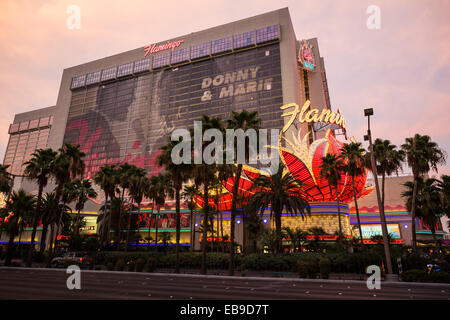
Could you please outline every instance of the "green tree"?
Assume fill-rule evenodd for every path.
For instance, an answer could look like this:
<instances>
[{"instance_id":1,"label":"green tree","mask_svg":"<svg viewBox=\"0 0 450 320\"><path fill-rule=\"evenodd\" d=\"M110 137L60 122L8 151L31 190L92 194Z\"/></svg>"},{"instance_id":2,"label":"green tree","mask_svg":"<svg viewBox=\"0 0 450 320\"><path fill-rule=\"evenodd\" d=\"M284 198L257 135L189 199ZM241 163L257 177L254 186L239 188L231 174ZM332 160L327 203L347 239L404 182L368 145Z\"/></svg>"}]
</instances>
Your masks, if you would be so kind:
<instances>
[{"instance_id":1,"label":"green tree","mask_svg":"<svg viewBox=\"0 0 450 320\"><path fill-rule=\"evenodd\" d=\"M97 198L97 192L93 189L91 181L86 179L77 179L73 181L74 191L74 195L76 199L75 208L77 211L76 221L78 221L80 216L81 211L83 210L86 202L91 198ZM77 224L75 226L75 233L78 237L79 233L79 228Z\"/></svg>"},{"instance_id":2,"label":"green tree","mask_svg":"<svg viewBox=\"0 0 450 320\"><path fill-rule=\"evenodd\" d=\"M105 239L108 246L110 243L110 233L112 220L111 217L111 213L109 209L111 208L110 204L108 203L108 199L113 199L115 196L117 181L117 171L114 166L110 165L103 165L95 175L94 177L94 181L103 191L105 195L105 208L103 222L104 224L101 243L104 243Z\"/></svg>"},{"instance_id":3,"label":"green tree","mask_svg":"<svg viewBox=\"0 0 450 320\"><path fill-rule=\"evenodd\" d=\"M147 189L149 184L149 180L146 175L146 171L144 169L133 166L128 170L131 171L130 176L129 191L130 195L137 207L138 213L138 217L140 214L140 207L145 193ZM128 247L129 238L130 224L132 213L131 209L128 216L127 229L127 233L125 251L127 251Z\"/></svg>"},{"instance_id":4,"label":"green tree","mask_svg":"<svg viewBox=\"0 0 450 320\"><path fill-rule=\"evenodd\" d=\"M355 185L355 179L364 173L364 157L365 151L363 147L362 149L361 143L353 142L349 143L345 143L342 148L340 157L343 163L342 170L349 175L352 179L352 183L353 195L358 224L360 235L361 244L364 244L358 207L356 190Z\"/></svg>"},{"instance_id":5,"label":"green tree","mask_svg":"<svg viewBox=\"0 0 450 320\"><path fill-rule=\"evenodd\" d=\"M33 222L33 226L27 260L26 266L31 268L32 262L32 254L34 250L35 240L37 227L41 216L41 206L43 190L47 185L55 166L55 159L58 153L51 149L38 149L32 154L32 158L28 161L24 163L25 168L24 170L24 174L28 179L36 182L38 186L38 191L37 200Z\"/></svg>"},{"instance_id":6,"label":"green tree","mask_svg":"<svg viewBox=\"0 0 450 320\"><path fill-rule=\"evenodd\" d=\"M308 232L305 231L300 228L296 227L296 228L285 227L283 229L290 240L292 245L293 251L294 252L302 251L301 250L302 246L302 242L306 241L307 240Z\"/></svg>"},{"instance_id":7,"label":"green tree","mask_svg":"<svg viewBox=\"0 0 450 320\"><path fill-rule=\"evenodd\" d=\"M187 186L183 189L182 196L182 198L186 201L188 208L190 211L190 226L191 232L190 249L191 253L193 250L195 239L195 217L196 203L196 199L198 195L198 187L194 184Z\"/></svg>"},{"instance_id":8,"label":"green tree","mask_svg":"<svg viewBox=\"0 0 450 320\"><path fill-rule=\"evenodd\" d=\"M417 181L417 192L414 204L416 206L415 211L417 217L422 219L423 223L428 226L432 234L433 239L437 246L441 246L436 237L436 225L438 224L444 210L442 206L441 197L440 181L436 179L430 178L424 179L420 176ZM408 210L411 211L413 203L414 182L408 181L403 185L407 188L401 195L406 198L406 205Z\"/></svg>"},{"instance_id":9,"label":"green tree","mask_svg":"<svg viewBox=\"0 0 450 320\"><path fill-rule=\"evenodd\" d=\"M12 253L13 251L14 239L19 231L19 224L26 219L28 219L32 216L35 211L35 207L36 201L35 196L27 194L22 188L18 192L14 192L11 197L10 201L6 205L5 212L9 214L6 220L5 218L7 226L6 230L9 234L9 238L6 256L5 261L5 265L8 266L11 264ZM29 219L27 222L31 222Z\"/></svg>"},{"instance_id":10,"label":"green tree","mask_svg":"<svg viewBox=\"0 0 450 320\"><path fill-rule=\"evenodd\" d=\"M235 237L235 223L237 211L238 189L242 172L243 164L238 162L235 176L235 180L232 192L231 217L230 234L231 244L230 253L229 274L234 276L234 261L235 249L234 245ZM231 117L227 122L227 128L237 130L241 129L245 132L250 129L259 129L261 125L261 120L258 116L258 111L250 112L243 110L240 113L233 111L232 110ZM255 146L250 146L248 141L245 141L245 161L248 163L250 147L257 147ZM234 151L234 159L239 159L238 150L236 147ZM233 140L233 146L235 145Z\"/></svg>"},{"instance_id":11,"label":"green tree","mask_svg":"<svg viewBox=\"0 0 450 320\"><path fill-rule=\"evenodd\" d=\"M182 184L187 181L190 177L192 170L192 165L183 163L177 164L174 163L172 157L172 153L179 142L173 141L169 138L167 143L161 149L161 154L157 158L157 162L159 166L164 166L165 171L169 173L172 180L171 185L173 187L173 191L175 195L176 221L176 246L175 250L176 254L175 273L179 273L180 269L179 253L181 224L180 225L181 215L180 209L181 205L181 196Z\"/></svg>"},{"instance_id":12,"label":"green tree","mask_svg":"<svg viewBox=\"0 0 450 320\"><path fill-rule=\"evenodd\" d=\"M319 173L321 177L327 179L330 191L330 195L332 195L332 191L331 187L333 186L335 190L336 200L337 204L339 227L339 240L343 234L342 229L340 207L339 193L338 186L341 180L343 161L334 154L327 154L326 156L321 158L322 162L320 166L320 171Z\"/></svg>"},{"instance_id":13,"label":"green tree","mask_svg":"<svg viewBox=\"0 0 450 320\"><path fill-rule=\"evenodd\" d=\"M434 142L433 142L429 136L417 134L416 135L405 139L405 143L401 147L405 153L408 165L412 169L414 186L413 190L411 206L411 213L413 244L413 249L416 250L416 227L415 223L416 215L416 210L417 186L420 176L426 174L431 170L437 172L438 166L445 163L446 153Z\"/></svg>"},{"instance_id":14,"label":"green tree","mask_svg":"<svg viewBox=\"0 0 450 320\"><path fill-rule=\"evenodd\" d=\"M252 210L259 211L262 215L270 207L270 218L274 217L277 236L277 253L280 253L282 248L282 215L283 211L292 215L300 215L304 220L304 216L311 213L310 207L307 201L298 192L302 186L301 181L295 178L285 169L284 165L280 165L278 171L274 174L270 176L262 175L255 179L252 190L255 190L255 192L249 201L248 205Z\"/></svg>"}]
</instances>

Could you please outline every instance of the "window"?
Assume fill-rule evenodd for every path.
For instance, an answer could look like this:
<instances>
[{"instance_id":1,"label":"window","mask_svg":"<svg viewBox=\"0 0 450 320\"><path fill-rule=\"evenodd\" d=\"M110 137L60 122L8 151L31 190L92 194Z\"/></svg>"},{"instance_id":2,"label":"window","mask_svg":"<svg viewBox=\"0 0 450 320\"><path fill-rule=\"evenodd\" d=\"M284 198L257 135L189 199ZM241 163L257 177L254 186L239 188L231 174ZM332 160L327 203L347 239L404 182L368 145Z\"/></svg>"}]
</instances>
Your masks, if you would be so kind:
<instances>
[{"instance_id":1,"label":"window","mask_svg":"<svg viewBox=\"0 0 450 320\"><path fill-rule=\"evenodd\" d=\"M11 133L18 132L19 130L19 125L21 124L17 123L15 124L11 124L10 126L9 133Z\"/></svg>"},{"instance_id":2,"label":"window","mask_svg":"<svg viewBox=\"0 0 450 320\"><path fill-rule=\"evenodd\" d=\"M31 122L30 120L29 129L34 129L38 127L39 120L32 120Z\"/></svg>"},{"instance_id":3,"label":"window","mask_svg":"<svg viewBox=\"0 0 450 320\"><path fill-rule=\"evenodd\" d=\"M28 129L29 121L24 121L26 122L21 122L19 127L19 131L27 130Z\"/></svg>"},{"instance_id":4,"label":"window","mask_svg":"<svg viewBox=\"0 0 450 320\"><path fill-rule=\"evenodd\" d=\"M115 78L116 76L117 67L113 67L106 69L102 70L101 81L105 81L110 80Z\"/></svg>"},{"instance_id":5,"label":"window","mask_svg":"<svg viewBox=\"0 0 450 320\"><path fill-rule=\"evenodd\" d=\"M72 89L73 89L81 87L85 85L86 75L80 75L82 76L77 76L72 78L71 90Z\"/></svg>"},{"instance_id":6,"label":"window","mask_svg":"<svg viewBox=\"0 0 450 320\"><path fill-rule=\"evenodd\" d=\"M251 32L241 33L243 34L234 35L234 49L236 49L249 46L254 45L255 41L255 35L254 31L249 31Z\"/></svg>"},{"instance_id":7,"label":"window","mask_svg":"<svg viewBox=\"0 0 450 320\"><path fill-rule=\"evenodd\" d=\"M232 49L232 44L231 37L227 37L227 38L220 39L218 40L214 40L212 43L212 54L214 54L229 51Z\"/></svg>"},{"instance_id":8,"label":"window","mask_svg":"<svg viewBox=\"0 0 450 320\"><path fill-rule=\"evenodd\" d=\"M158 68L166 66L168 66L170 62L170 52L166 53L164 53L153 56L153 61L152 68Z\"/></svg>"},{"instance_id":9,"label":"window","mask_svg":"<svg viewBox=\"0 0 450 320\"><path fill-rule=\"evenodd\" d=\"M102 71L97 71L95 72L87 74L86 85L88 85L94 84L100 82L101 72Z\"/></svg>"},{"instance_id":10,"label":"window","mask_svg":"<svg viewBox=\"0 0 450 320\"><path fill-rule=\"evenodd\" d=\"M183 49L175 50L172 52L171 63L172 64L174 64L182 62L189 60L189 48L185 48Z\"/></svg>"},{"instance_id":11,"label":"window","mask_svg":"<svg viewBox=\"0 0 450 320\"><path fill-rule=\"evenodd\" d=\"M191 59L194 59L210 55L211 44L212 43L208 42L203 44L192 46L191 49Z\"/></svg>"},{"instance_id":12,"label":"window","mask_svg":"<svg viewBox=\"0 0 450 320\"><path fill-rule=\"evenodd\" d=\"M135 61L134 66L134 71L135 75L137 73L148 71L150 70L150 58L146 58L148 59L144 59L137 61Z\"/></svg>"},{"instance_id":13,"label":"window","mask_svg":"<svg viewBox=\"0 0 450 320\"><path fill-rule=\"evenodd\" d=\"M278 25L272 25L274 26L270 26L260 29L256 30L256 43L262 43L273 40L279 39Z\"/></svg>"},{"instance_id":14,"label":"window","mask_svg":"<svg viewBox=\"0 0 450 320\"><path fill-rule=\"evenodd\" d=\"M49 124L49 117L43 117L45 118L41 118L39 122L39 127L48 126Z\"/></svg>"},{"instance_id":15,"label":"window","mask_svg":"<svg viewBox=\"0 0 450 320\"><path fill-rule=\"evenodd\" d=\"M120 77L132 74L133 70L133 62L125 64L119 66L118 69L117 73L117 77Z\"/></svg>"}]
</instances>

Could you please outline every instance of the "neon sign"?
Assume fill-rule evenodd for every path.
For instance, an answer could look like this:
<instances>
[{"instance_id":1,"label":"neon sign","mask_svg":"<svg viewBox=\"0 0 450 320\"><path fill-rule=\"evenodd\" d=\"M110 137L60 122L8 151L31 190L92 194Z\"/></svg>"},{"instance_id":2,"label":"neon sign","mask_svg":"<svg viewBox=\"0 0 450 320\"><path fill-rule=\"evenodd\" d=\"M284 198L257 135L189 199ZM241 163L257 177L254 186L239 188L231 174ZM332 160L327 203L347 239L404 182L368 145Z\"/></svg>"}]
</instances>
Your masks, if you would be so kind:
<instances>
[{"instance_id":1,"label":"neon sign","mask_svg":"<svg viewBox=\"0 0 450 320\"><path fill-rule=\"evenodd\" d=\"M294 106L294 109L290 111L286 112L281 115L282 117L287 116L292 116L283 128L282 132L286 132L289 127L291 126L297 116L299 123L308 122L306 123L315 122L324 122L332 124L336 124L346 130L346 125L345 120L339 108L336 113L328 109L323 109L320 113L320 109L310 109L310 100L307 100L301 109L298 104L294 103L290 103L279 107L283 110Z\"/></svg>"},{"instance_id":2,"label":"neon sign","mask_svg":"<svg viewBox=\"0 0 450 320\"><path fill-rule=\"evenodd\" d=\"M170 49L173 51L173 50L181 45L184 41L185 40L178 40L176 41L167 41L166 43L157 45L159 44L148 45L144 47L145 52L144 57L146 57L150 52L151 54Z\"/></svg>"},{"instance_id":3,"label":"neon sign","mask_svg":"<svg viewBox=\"0 0 450 320\"><path fill-rule=\"evenodd\" d=\"M315 66L315 60L312 48L312 45L307 43L304 39L303 41L299 51L298 58L298 59L306 69L313 70L314 70Z\"/></svg>"}]
</instances>

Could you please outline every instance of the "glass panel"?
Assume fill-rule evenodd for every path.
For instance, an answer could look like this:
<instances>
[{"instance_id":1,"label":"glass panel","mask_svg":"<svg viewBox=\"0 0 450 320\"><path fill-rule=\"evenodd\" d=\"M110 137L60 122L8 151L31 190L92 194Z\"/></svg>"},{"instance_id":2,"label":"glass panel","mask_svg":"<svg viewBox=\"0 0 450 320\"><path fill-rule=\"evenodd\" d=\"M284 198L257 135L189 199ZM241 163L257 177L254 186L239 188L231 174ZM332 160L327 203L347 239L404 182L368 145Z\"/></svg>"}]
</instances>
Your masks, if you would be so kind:
<instances>
[{"instance_id":1,"label":"glass panel","mask_svg":"<svg viewBox=\"0 0 450 320\"><path fill-rule=\"evenodd\" d=\"M256 43L261 43L277 39L279 39L278 25L272 25L274 26L270 26L256 30Z\"/></svg>"},{"instance_id":2,"label":"glass panel","mask_svg":"<svg viewBox=\"0 0 450 320\"><path fill-rule=\"evenodd\" d=\"M43 117L45 118L41 118L39 121L39 127L48 126L49 124L49 122L50 118L48 117Z\"/></svg>"},{"instance_id":3,"label":"glass panel","mask_svg":"<svg viewBox=\"0 0 450 320\"><path fill-rule=\"evenodd\" d=\"M86 75L82 75L74 77L72 79L71 89L73 89L81 87L85 85Z\"/></svg>"},{"instance_id":4,"label":"glass panel","mask_svg":"<svg viewBox=\"0 0 450 320\"><path fill-rule=\"evenodd\" d=\"M218 40L214 40L212 43L212 54L229 51L232 49L232 44L231 37L227 37L227 38L220 39Z\"/></svg>"},{"instance_id":5,"label":"glass panel","mask_svg":"<svg viewBox=\"0 0 450 320\"><path fill-rule=\"evenodd\" d=\"M29 129L34 129L38 127L39 120L31 120L29 124Z\"/></svg>"},{"instance_id":6,"label":"glass panel","mask_svg":"<svg viewBox=\"0 0 450 320\"><path fill-rule=\"evenodd\" d=\"M94 84L100 82L101 72L102 71L95 71L97 72L90 73L87 75L86 84L87 85Z\"/></svg>"},{"instance_id":7,"label":"glass panel","mask_svg":"<svg viewBox=\"0 0 450 320\"><path fill-rule=\"evenodd\" d=\"M194 59L202 57L209 56L210 54L211 43L209 42L198 45L192 46L191 49L191 59Z\"/></svg>"},{"instance_id":8,"label":"glass panel","mask_svg":"<svg viewBox=\"0 0 450 320\"><path fill-rule=\"evenodd\" d=\"M166 53L164 53L156 55L153 56L153 61L152 68L157 68L161 67L168 66L170 62L170 52Z\"/></svg>"},{"instance_id":9,"label":"glass panel","mask_svg":"<svg viewBox=\"0 0 450 320\"><path fill-rule=\"evenodd\" d=\"M150 58L146 58L148 59L144 59L136 61L135 60L134 67L134 73L138 73L148 71L150 70Z\"/></svg>"},{"instance_id":10,"label":"glass panel","mask_svg":"<svg viewBox=\"0 0 450 320\"><path fill-rule=\"evenodd\" d=\"M20 123L19 125L19 123L14 123L16 124L11 124L10 126L9 133L11 133L18 132L19 128Z\"/></svg>"},{"instance_id":11,"label":"glass panel","mask_svg":"<svg viewBox=\"0 0 450 320\"><path fill-rule=\"evenodd\" d=\"M112 67L110 68L109 68L102 70L101 81L105 81L110 80L115 78L116 76L117 67Z\"/></svg>"},{"instance_id":12,"label":"glass panel","mask_svg":"<svg viewBox=\"0 0 450 320\"><path fill-rule=\"evenodd\" d=\"M189 48L185 48L183 49L175 50L172 52L171 63L172 64L174 64L182 62L189 60Z\"/></svg>"},{"instance_id":13,"label":"glass panel","mask_svg":"<svg viewBox=\"0 0 450 320\"><path fill-rule=\"evenodd\" d=\"M234 49L250 46L254 44L255 42L255 35L254 31L249 31L251 32L241 33L243 34L234 35Z\"/></svg>"},{"instance_id":14,"label":"glass panel","mask_svg":"<svg viewBox=\"0 0 450 320\"><path fill-rule=\"evenodd\" d=\"M133 62L132 62L125 64L121 65L118 67L117 76L118 77L124 76L132 74L133 70Z\"/></svg>"}]
</instances>

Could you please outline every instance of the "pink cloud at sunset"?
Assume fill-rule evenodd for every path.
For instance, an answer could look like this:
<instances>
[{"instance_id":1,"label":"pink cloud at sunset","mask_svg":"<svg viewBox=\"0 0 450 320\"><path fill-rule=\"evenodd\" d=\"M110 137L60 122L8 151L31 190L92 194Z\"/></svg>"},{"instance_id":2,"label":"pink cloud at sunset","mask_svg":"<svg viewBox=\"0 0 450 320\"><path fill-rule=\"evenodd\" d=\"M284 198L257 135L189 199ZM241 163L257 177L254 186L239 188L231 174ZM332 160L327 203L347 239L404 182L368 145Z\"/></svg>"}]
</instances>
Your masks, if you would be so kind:
<instances>
[{"instance_id":1,"label":"pink cloud at sunset","mask_svg":"<svg viewBox=\"0 0 450 320\"><path fill-rule=\"evenodd\" d=\"M450 154L450 25L448 21L450 2L446 0L414 1L373 0L269 1L264 0L240 1L231 0L215 1L115 1L59 0L49 1L25 0L21 1L1 0L0 5L0 129L0 157L2 161L8 141L7 129L15 114L43 107L55 105L63 69L76 65L182 35L285 7L289 8L297 39L317 37L325 64L331 101L334 109L340 108L345 116L350 135L362 142L367 124L362 112L365 107L373 107L375 111L372 130L374 136L389 140L398 145L404 142L404 138L418 133L427 134ZM81 8L81 29L72 31L66 27L67 8L72 4ZM381 12L381 29L369 30L366 25L368 5L379 5ZM447 165L439 171L450 175L450 158Z\"/></svg>"}]
</instances>

